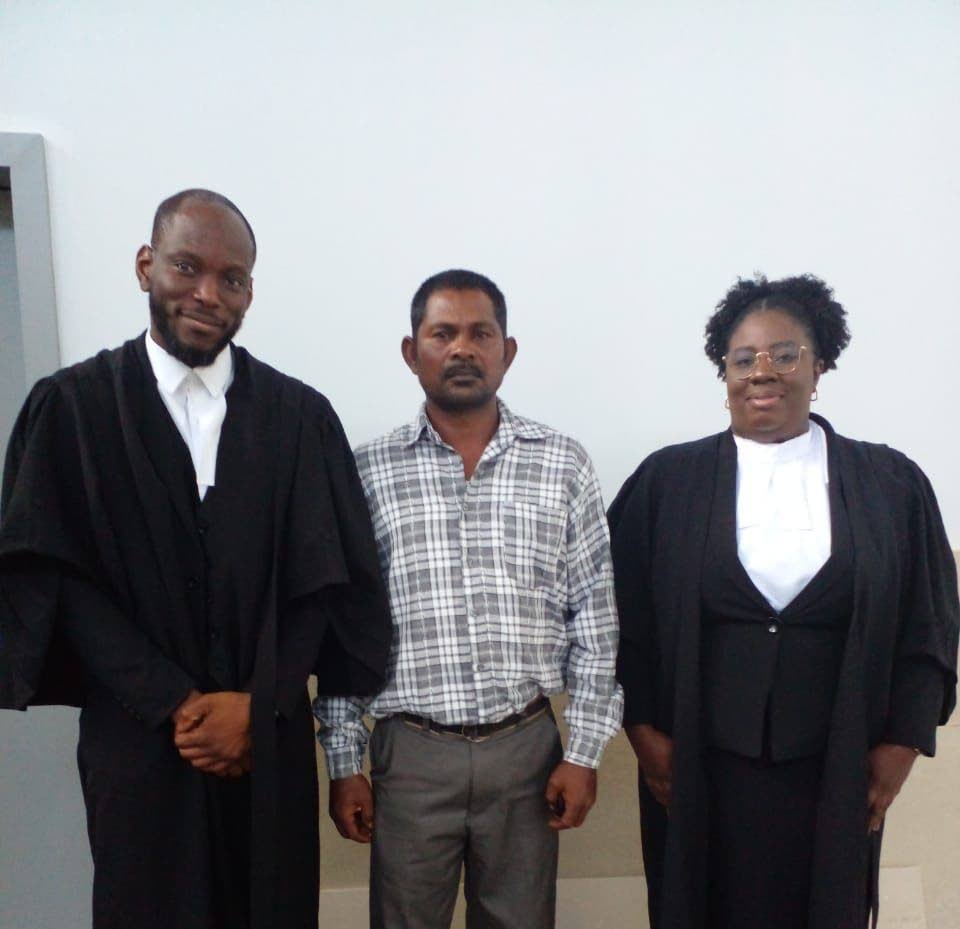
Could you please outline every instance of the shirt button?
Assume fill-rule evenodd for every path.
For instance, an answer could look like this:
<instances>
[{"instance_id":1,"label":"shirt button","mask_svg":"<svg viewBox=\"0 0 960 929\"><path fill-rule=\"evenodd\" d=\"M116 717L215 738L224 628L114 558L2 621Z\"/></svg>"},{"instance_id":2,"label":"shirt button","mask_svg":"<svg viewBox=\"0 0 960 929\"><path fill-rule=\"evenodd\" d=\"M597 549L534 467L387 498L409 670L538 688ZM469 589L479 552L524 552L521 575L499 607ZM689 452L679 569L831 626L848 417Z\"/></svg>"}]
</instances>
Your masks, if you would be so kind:
<instances>
[{"instance_id":1,"label":"shirt button","mask_svg":"<svg viewBox=\"0 0 960 929\"><path fill-rule=\"evenodd\" d=\"M767 628L768 628L768 633L773 634L778 633L779 629L779 623L775 621L769 624Z\"/></svg>"},{"instance_id":2,"label":"shirt button","mask_svg":"<svg viewBox=\"0 0 960 929\"><path fill-rule=\"evenodd\" d=\"M219 632L214 629L209 631L209 637L212 641L216 641L219 637Z\"/></svg>"},{"instance_id":3,"label":"shirt button","mask_svg":"<svg viewBox=\"0 0 960 929\"><path fill-rule=\"evenodd\" d=\"M186 584L189 590L195 589L199 583L199 579L196 577L188 577Z\"/></svg>"},{"instance_id":4,"label":"shirt button","mask_svg":"<svg viewBox=\"0 0 960 929\"><path fill-rule=\"evenodd\" d=\"M476 663L474 666L474 670L479 672L485 670L485 665L482 663Z\"/></svg>"}]
</instances>

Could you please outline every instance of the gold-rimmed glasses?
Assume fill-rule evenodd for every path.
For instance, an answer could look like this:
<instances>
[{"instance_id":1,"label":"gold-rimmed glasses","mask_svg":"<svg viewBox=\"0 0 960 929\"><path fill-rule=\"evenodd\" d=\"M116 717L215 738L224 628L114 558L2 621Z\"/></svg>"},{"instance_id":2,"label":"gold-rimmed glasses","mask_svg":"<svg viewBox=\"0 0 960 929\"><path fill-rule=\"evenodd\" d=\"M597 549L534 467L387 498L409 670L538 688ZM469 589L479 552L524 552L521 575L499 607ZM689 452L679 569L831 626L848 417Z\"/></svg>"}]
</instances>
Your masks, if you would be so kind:
<instances>
[{"instance_id":1,"label":"gold-rimmed glasses","mask_svg":"<svg viewBox=\"0 0 960 929\"><path fill-rule=\"evenodd\" d=\"M766 358L767 367L778 376L795 372L799 365L803 352L810 350L804 345L797 346L792 343L785 343L774 347L769 351L754 351L750 349L739 349L722 357L727 376L737 380L747 380L759 370L761 355Z\"/></svg>"}]
</instances>

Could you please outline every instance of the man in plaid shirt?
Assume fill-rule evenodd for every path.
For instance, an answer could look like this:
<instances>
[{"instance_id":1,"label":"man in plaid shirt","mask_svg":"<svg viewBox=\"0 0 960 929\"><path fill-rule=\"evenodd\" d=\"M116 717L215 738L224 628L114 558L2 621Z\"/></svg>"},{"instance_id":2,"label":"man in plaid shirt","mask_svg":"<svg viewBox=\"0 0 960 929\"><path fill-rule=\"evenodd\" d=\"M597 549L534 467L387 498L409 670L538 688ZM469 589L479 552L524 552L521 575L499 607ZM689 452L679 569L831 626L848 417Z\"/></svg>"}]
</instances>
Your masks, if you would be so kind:
<instances>
[{"instance_id":1,"label":"man in plaid shirt","mask_svg":"<svg viewBox=\"0 0 960 929\"><path fill-rule=\"evenodd\" d=\"M554 925L558 831L581 825L596 797L596 769L605 745L620 727L623 694L613 678L618 631L605 515L593 466L579 443L513 413L496 396L517 351L516 341L506 335L506 304L500 289L481 274L454 270L435 275L422 284L411 303L412 335L403 339L403 357L425 391L426 401L413 422L356 451L390 599L395 638L384 690L372 700L320 697L314 705L330 776L330 813L342 836L372 845L370 904L372 929L445 929L449 927L463 867L470 929L547 929ZM569 745L563 751L546 695L568 690ZM363 722L364 712L378 720L370 741L373 789L360 770L369 733Z\"/></svg>"}]
</instances>

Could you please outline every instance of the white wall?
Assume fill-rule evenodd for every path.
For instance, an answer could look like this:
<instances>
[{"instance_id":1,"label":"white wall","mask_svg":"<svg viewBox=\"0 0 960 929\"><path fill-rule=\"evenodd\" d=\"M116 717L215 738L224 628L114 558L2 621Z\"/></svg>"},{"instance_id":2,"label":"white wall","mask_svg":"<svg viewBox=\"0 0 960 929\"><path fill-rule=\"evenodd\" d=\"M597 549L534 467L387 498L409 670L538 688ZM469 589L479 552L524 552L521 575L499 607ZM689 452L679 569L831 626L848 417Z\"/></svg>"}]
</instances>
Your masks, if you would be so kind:
<instances>
[{"instance_id":1,"label":"white wall","mask_svg":"<svg viewBox=\"0 0 960 929\"><path fill-rule=\"evenodd\" d=\"M234 198L250 217L261 243L254 306L240 339L262 357L328 393L356 442L411 417L420 395L397 352L412 291L427 274L455 264L486 272L505 289L521 351L503 394L516 409L577 435L594 455L608 500L646 452L725 427L722 389L702 354L702 324L736 275L814 272L826 278L849 310L854 343L822 385L818 407L841 432L898 446L923 464L937 489L954 546L960 545L956 356L960 283L956 219L960 212L960 6L953 0L754 2L571 2L567 0L353 2L169 1L149 5L109 0L4 0L0 5L0 130L39 132L46 136L61 344L65 363L119 342L146 325L146 305L133 277L133 257L159 199L186 186L211 186Z\"/></svg>"},{"instance_id":2,"label":"white wall","mask_svg":"<svg viewBox=\"0 0 960 929\"><path fill-rule=\"evenodd\" d=\"M815 272L830 282L850 312L854 343L822 385L818 406L842 432L899 446L923 464L938 490L954 544L960 544L960 482L956 481L954 345L960 336L956 218L960 211L960 6L955 2L538 2L169 2L145 5L109 0L5 0L0 6L0 128L46 135L62 351L70 363L145 326L146 306L132 274L133 256L160 198L187 185L209 185L232 196L250 216L261 242L256 299L241 339L262 357L316 385L333 399L354 441L364 440L411 416L420 394L397 353L410 295L424 276L451 264L477 268L500 282L522 350L503 394L515 408L580 436L594 456L608 499L647 451L724 427L723 394L700 350L703 322L737 274Z\"/></svg>"}]
</instances>

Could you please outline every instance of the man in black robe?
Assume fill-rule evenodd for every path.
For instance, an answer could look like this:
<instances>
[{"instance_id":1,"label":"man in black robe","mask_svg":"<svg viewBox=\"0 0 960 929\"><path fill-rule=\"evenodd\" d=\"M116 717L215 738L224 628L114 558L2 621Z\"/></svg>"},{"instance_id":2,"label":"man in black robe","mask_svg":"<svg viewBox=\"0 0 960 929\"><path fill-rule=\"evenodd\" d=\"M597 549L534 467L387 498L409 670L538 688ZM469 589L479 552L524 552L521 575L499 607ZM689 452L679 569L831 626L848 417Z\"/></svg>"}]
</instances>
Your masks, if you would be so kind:
<instances>
[{"instance_id":1,"label":"man in black robe","mask_svg":"<svg viewBox=\"0 0 960 929\"><path fill-rule=\"evenodd\" d=\"M389 618L366 506L348 444L333 409L321 394L259 362L231 342L251 301L256 242L247 220L230 201L209 191L191 189L166 200L157 211L151 243L137 252L136 272L151 309L149 333L38 382L13 429L4 475L0 529L0 707L63 703L82 706L78 758L94 867L94 929L316 929L318 889L317 788L313 729L305 684L315 672L321 694L367 694L380 687L389 646Z\"/></svg>"}]
</instances>

